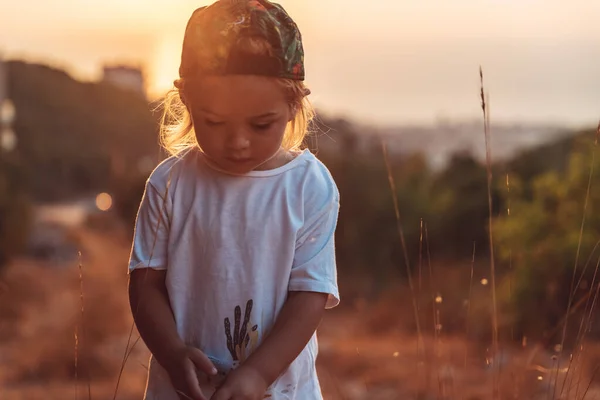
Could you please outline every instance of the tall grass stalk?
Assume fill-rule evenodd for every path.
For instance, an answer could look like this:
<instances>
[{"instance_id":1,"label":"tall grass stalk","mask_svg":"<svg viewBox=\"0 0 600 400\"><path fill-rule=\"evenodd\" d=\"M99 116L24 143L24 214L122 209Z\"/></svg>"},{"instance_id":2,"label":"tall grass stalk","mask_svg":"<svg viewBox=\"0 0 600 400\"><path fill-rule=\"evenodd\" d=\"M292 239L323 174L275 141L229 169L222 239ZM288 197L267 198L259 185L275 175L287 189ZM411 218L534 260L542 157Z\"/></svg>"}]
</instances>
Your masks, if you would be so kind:
<instances>
[{"instance_id":1,"label":"tall grass stalk","mask_svg":"<svg viewBox=\"0 0 600 400\"><path fill-rule=\"evenodd\" d=\"M490 124L489 98L485 92L484 85L484 77L481 65L479 69L480 81L480 90L481 106L483 114L485 143L486 147L487 192L488 202L488 234L489 240L490 262L491 285L493 314L492 317L492 345L493 353L492 358L494 362L493 368L497 368L499 365L497 358L499 353L498 332L498 319L495 276L496 276L495 267L493 232L492 197L491 193L492 183L492 164ZM499 373L493 373L493 399L498 398L499 382Z\"/></svg>"},{"instance_id":2,"label":"tall grass stalk","mask_svg":"<svg viewBox=\"0 0 600 400\"><path fill-rule=\"evenodd\" d=\"M425 243L427 251L427 260L429 273L431 298L432 303L433 319L434 346L433 353L433 359L439 362L440 356L441 341L440 338L440 325L441 327L440 312L436 300L436 295L438 286L434 279L433 269L431 259L430 242L429 242L427 225L425 223ZM440 391L443 391L443 383L440 378L439 367L436 370L436 375L438 382L438 387Z\"/></svg>"},{"instance_id":3,"label":"tall grass stalk","mask_svg":"<svg viewBox=\"0 0 600 400\"><path fill-rule=\"evenodd\" d=\"M558 377L558 373L566 339L570 312L575 296L576 289L575 284L583 237L591 188L592 181L594 173L594 168L596 152L598 141L598 137L600 134L600 121L599 123L592 151L592 156L588 181L584 203L582 219L580 227L577 250L573 270L572 276L566 316L564 321L558 358L555 374L556 379ZM552 398L556 398L556 393L557 387L555 386Z\"/></svg>"},{"instance_id":4,"label":"tall grass stalk","mask_svg":"<svg viewBox=\"0 0 600 400\"><path fill-rule=\"evenodd\" d=\"M79 357L82 346L81 347L81 342L85 342L84 308L84 297L83 274L83 270L82 255L80 251L78 254L79 287L80 309L80 323L76 325L74 337L75 339L75 358L74 362L76 387L76 399L79 399ZM88 400L92 400L91 387L91 378L88 372L87 377ZM81 334L80 331L80 326L81 328Z\"/></svg>"},{"instance_id":5,"label":"tall grass stalk","mask_svg":"<svg viewBox=\"0 0 600 400\"><path fill-rule=\"evenodd\" d=\"M130 348L132 338L135 325L135 320L133 320L130 329L127 342L125 348L124 353L116 383L113 398L113 400L116 400L121 380L125 366L133 348L138 341L139 337ZM157 225L154 230L154 235L152 247L151 249L148 263L150 264L152 260L156 244L159 227L166 222L163 220L162 213L159 213L159 219ZM171 181L171 171L170 173L167 182L165 193L163 198L165 199L169 196L169 192ZM139 309L139 304L141 304L141 299L140 299L136 308L133 313L134 318ZM144 275L144 284L146 282L148 269L146 269L146 273ZM164 199L161 205L166 208L166 201Z\"/></svg>"},{"instance_id":6,"label":"tall grass stalk","mask_svg":"<svg viewBox=\"0 0 600 400\"><path fill-rule=\"evenodd\" d=\"M583 357L583 348L588 324L591 319L591 313L588 314L588 310L593 308L593 304L592 297L588 295L586 301L575 342L574 348L576 349L575 354L571 358L569 364L563 383L560 394L561 398L570 376L571 375L571 379L570 383L567 387L567 394L571 391L572 385L575 378L575 372L581 363L581 357ZM596 264L596 265L588 293L593 292L596 285L597 274L600 266L600 256ZM580 374L576 388L576 399L578 396L579 387L581 380L581 376ZM597 246L600 242L599 240L591 253L594 254ZM574 364L575 371L571 374L571 369ZM582 271L582 279L584 273ZM588 267L586 266L584 270Z\"/></svg>"},{"instance_id":7,"label":"tall grass stalk","mask_svg":"<svg viewBox=\"0 0 600 400\"><path fill-rule=\"evenodd\" d=\"M581 399L581 400L585 400L585 396L586 397L598 371L600 368L600 366L596 366L593 372L585 391L582 396Z\"/></svg>"},{"instance_id":8,"label":"tall grass stalk","mask_svg":"<svg viewBox=\"0 0 600 400\"><path fill-rule=\"evenodd\" d=\"M417 304L417 308L420 313L420 302L422 290L422 263L423 241L423 220L421 217L420 221L420 225L419 246L419 250L418 279L418 283Z\"/></svg>"},{"instance_id":9,"label":"tall grass stalk","mask_svg":"<svg viewBox=\"0 0 600 400\"><path fill-rule=\"evenodd\" d=\"M508 289L509 303L512 304L513 298L513 284L514 286L513 277L512 250L512 248L509 248L509 266ZM509 175L507 172L506 177L507 199L507 214L506 218L510 218L511 213L510 190L510 182ZM514 337L514 323L515 322L511 321L510 332L511 342L514 342L515 338Z\"/></svg>"},{"instance_id":10,"label":"tall grass stalk","mask_svg":"<svg viewBox=\"0 0 600 400\"><path fill-rule=\"evenodd\" d=\"M465 372L467 371L468 363L469 336L469 327L471 307L474 272L475 257L476 251L476 242L473 242L472 259L471 258L470 271L469 288L467 302L467 307L465 319L465 338L464 359L464 363L463 367Z\"/></svg>"},{"instance_id":11,"label":"tall grass stalk","mask_svg":"<svg viewBox=\"0 0 600 400\"><path fill-rule=\"evenodd\" d=\"M467 308L465 320L465 336L468 342L469 336L469 326L471 307L472 298L472 294L474 275L474 270L476 250L476 242L473 242L472 257L470 265L470 272L469 287L467 304ZM465 351L464 367L467 368L467 354Z\"/></svg>"},{"instance_id":12,"label":"tall grass stalk","mask_svg":"<svg viewBox=\"0 0 600 400\"><path fill-rule=\"evenodd\" d=\"M383 156L387 173L388 181L392 196L396 222L396 226L403 252L405 265L409 286L411 293L413 311L415 320L418 338L417 341L417 358L422 347L424 350L424 342L420 325L418 308L417 303L410 265L404 233L401 220L401 216L399 208L397 192L392 170L389 159L386 143L382 139L381 143Z\"/></svg>"}]
</instances>

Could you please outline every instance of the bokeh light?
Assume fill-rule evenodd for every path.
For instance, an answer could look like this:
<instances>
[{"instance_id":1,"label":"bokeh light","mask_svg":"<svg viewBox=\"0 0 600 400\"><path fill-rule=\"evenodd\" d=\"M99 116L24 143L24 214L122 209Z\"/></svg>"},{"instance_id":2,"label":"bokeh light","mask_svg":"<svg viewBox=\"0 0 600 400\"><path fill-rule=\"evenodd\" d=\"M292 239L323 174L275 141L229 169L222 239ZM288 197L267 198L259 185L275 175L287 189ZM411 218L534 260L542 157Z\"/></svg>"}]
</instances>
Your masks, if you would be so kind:
<instances>
[{"instance_id":1,"label":"bokeh light","mask_svg":"<svg viewBox=\"0 0 600 400\"><path fill-rule=\"evenodd\" d=\"M113 201L111 196L107 193L101 193L97 195L96 200L96 207L101 211L108 211L112 206Z\"/></svg>"}]
</instances>

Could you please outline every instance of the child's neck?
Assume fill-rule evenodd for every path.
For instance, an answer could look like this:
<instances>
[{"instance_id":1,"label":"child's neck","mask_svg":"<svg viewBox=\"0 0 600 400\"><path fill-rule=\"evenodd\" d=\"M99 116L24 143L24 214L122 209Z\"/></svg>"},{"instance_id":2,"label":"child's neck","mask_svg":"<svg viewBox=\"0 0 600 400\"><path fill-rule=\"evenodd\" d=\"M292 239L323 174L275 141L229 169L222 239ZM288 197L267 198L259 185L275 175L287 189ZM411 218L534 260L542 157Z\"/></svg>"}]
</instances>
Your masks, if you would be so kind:
<instances>
[{"instance_id":1,"label":"child's neck","mask_svg":"<svg viewBox=\"0 0 600 400\"><path fill-rule=\"evenodd\" d=\"M297 153L287 150L280 148L274 156L254 169L257 171L272 170L283 166L291 161L296 157Z\"/></svg>"}]
</instances>

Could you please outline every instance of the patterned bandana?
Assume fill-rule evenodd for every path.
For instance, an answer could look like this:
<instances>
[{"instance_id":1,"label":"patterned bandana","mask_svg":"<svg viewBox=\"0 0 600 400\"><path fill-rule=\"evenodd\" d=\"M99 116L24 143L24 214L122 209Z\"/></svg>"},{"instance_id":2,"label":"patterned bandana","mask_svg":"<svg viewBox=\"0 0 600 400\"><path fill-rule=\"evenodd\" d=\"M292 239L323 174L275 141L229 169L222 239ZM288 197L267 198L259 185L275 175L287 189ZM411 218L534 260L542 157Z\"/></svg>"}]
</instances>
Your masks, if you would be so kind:
<instances>
[{"instance_id":1,"label":"patterned bandana","mask_svg":"<svg viewBox=\"0 0 600 400\"><path fill-rule=\"evenodd\" d=\"M240 74L259 75L291 79L303 81L305 77L304 54L300 31L295 23L281 6L266 0L219 0L209 6L198 8L192 15L185 30L181 63L179 73L181 78L190 78L206 75L221 75ZM239 42L246 41L251 38L265 40L272 49L271 55L258 55L249 53L239 46Z\"/></svg>"}]
</instances>

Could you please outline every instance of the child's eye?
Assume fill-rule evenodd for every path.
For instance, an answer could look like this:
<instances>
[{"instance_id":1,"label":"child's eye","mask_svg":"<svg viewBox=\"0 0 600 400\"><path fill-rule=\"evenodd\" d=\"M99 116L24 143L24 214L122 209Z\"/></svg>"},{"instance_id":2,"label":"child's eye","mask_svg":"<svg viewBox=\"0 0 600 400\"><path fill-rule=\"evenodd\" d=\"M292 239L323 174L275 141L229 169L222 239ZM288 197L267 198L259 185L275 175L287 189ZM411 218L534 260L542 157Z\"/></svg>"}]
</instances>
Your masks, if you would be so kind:
<instances>
[{"instance_id":1,"label":"child's eye","mask_svg":"<svg viewBox=\"0 0 600 400\"><path fill-rule=\"evenodd\" d=\"M211 127L223 125L223 122L219 121L205 120L205 124L208 126L212 126Z\"/></svg>"},{"instance_id":2,"label":"child's eye","mask_svg":"<svg viewBox=\"0 0 600 400\"><path fill-rule=\"evenodd\" d=\"M272 125L272 123L264 123L262 124L254 124L252 125L254 129L259 130L265 130L269 129Z\"/></svg>"}]
</instances>

